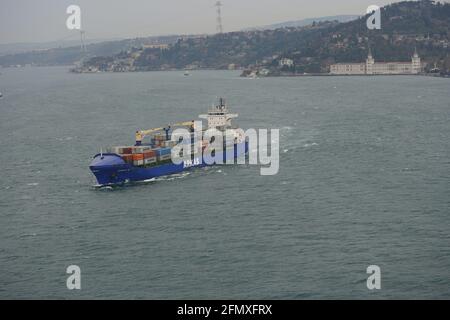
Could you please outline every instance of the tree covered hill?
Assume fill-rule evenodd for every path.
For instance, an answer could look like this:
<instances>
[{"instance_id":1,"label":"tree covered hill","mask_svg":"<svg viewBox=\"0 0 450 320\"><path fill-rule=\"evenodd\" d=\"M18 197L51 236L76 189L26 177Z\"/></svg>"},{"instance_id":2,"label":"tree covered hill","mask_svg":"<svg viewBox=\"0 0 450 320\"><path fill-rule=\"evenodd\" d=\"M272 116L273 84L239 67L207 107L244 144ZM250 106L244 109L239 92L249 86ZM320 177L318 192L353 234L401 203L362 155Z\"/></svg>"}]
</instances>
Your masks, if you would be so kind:
<instances>
[{"instance_id":1,"label":"tree covered hill","mask_svg":"<svg viewBox=\"0 0 450 320\"><path fill-rule=\"evenodd\" d=\"M5 54L0 56L0 66L5 67L19 65L36 65L40 66L57 65L71 65L79 61L99 56L111 55L118 54L123 51L142 46L156 44L171 44L176 42L181 37L175 34L170 36L159 36L139 38L130 39L105 41L90 43L86 44L86 51L81 50L81 45L50 48L43 48L25 51L18 53L13 53Z\"/></svg>"},{"instance_id":2,"label":"tree covered hill","mask_svg":"<svg viewBox=\"0 0 450 320\"><path fill-rule=\"evenodd\" d=\"M145 71L154 70L210 68L218 69L264 67L274 72L309 73L328 72L329 64L337 62L360 62L365 60L370 45L377 61L408 61L416 47L421 57L432 66L435 62L440 69L450 70L449 52L450 28L450 4L446 4L427 0L395 3L382 8L382 30L369 30L366 25L367 16L345 23L334 21L317 22L305 27L268 30L235 32L192 38L182 38L166 49L157 49L153 48L129 50L112 57L98 57L87 62L83 67L103 71ZM294 60L294 66L281 70L278 66L281 58L288 58Z\"/></svg>"}]
</instances>

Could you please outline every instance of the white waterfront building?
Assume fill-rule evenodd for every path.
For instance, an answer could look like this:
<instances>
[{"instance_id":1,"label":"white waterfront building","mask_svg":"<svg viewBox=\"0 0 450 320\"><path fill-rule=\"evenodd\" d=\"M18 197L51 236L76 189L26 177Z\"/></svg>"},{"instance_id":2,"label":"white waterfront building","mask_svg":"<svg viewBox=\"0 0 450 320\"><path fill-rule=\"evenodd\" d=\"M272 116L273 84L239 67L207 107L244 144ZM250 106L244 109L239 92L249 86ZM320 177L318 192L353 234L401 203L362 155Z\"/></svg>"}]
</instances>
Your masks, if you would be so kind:
<instances>
[{"instance_id":1,"label":"white waterfront building","mask_svg":"<svg viewBox=\"0 0 450 320\"><path fill-rule=\"evenodd\" d=\"M284 66L291 67L294 65L294 61L291 59L285 58L281 58L283 59L279 60L279 66L282 67Z\"/></svg>"},{"instance_id":2,"label":"white waterfront building","mask_svg":"<svg viewBox=\"0 0 450 320\"><path fill-rule=\"evenodd\" d=\"M416 49L413 55L410 62L375 62L370 50L369 48L369 53L365 63L339 63L330 65L330 74L339 75L388 75L411 74L418 74L422 72L422 63Z\"/></svg>"}]
</instances>

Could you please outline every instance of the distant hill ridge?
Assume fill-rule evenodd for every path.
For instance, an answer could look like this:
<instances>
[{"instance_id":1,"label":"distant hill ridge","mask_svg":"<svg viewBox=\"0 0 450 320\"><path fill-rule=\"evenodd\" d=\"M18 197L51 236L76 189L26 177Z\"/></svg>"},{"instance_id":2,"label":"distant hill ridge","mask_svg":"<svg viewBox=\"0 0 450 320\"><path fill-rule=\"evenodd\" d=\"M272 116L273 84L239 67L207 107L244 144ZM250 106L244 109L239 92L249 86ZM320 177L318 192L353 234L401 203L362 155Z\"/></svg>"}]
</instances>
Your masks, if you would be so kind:
<instances>
[{"instance_id":1,"label":"distant hill ridge","mask_svg":"<svg viewBox=\"0 0 450 320\"><path fill-rule=\"evenodd\" d=\"M358 19L361 16L357 15L337 15L335 16L327 16L323 17L311 18L290 21L267 25L259 27L249 28L244 29L243 31L269 30L281 28L292 27L302 27L306 26L311 25L315 22L333 21L337 21L342 23Z\"/></svg>"},{"instance_id":2,"label":"distant hill ridge","mask_svg":"<svg viewBox=\"0 0 450 320\"><path fill-rule=\"evenodd\" d=\"M57 41L41 43L22 43L0 44L0 66L23 65L31 64L40 65L72 65L86 56L80 50L80 45L79 40L69 40L67 41ZM185 37L191 37L188 35L174 35L170 36L157 36L129 39L91 40L87 39L86 41L88 56L98 56L114 54L131 49L133 47L138 47L144 44L161 42L164 43L174 43L178 38ZM335 20L341 22L345 22L358 17L354 15L338 15L340 16L320 17L279 23L262 27L248 28L247 31L252 30L274 29L283 27L304 26L317 22L328 20ZM193 37L197 37L201 35L193 35Z\"/></svg>"},{"instance_id":3,"label":"distant hill ridge","mask_svg":"<svg viewBox=\"0 0 450 320\"><path fill-rule=\"evenodd\" d=\"M73 40L64 42L32 43L0 44L0 66L31 65L73 65L78 61L91 57L115 54L145 45L156 44L170 44L174 43L181 37L191 37L191 35L170 35L166 36L156 36L135 38L131 39L98 41L94 40L85 40L86 52L82 52L80 48L80 41ZM52 44L56 47L49 48ZM5 53L2 56L1 52Z\"/></svg>"}]
</instances>

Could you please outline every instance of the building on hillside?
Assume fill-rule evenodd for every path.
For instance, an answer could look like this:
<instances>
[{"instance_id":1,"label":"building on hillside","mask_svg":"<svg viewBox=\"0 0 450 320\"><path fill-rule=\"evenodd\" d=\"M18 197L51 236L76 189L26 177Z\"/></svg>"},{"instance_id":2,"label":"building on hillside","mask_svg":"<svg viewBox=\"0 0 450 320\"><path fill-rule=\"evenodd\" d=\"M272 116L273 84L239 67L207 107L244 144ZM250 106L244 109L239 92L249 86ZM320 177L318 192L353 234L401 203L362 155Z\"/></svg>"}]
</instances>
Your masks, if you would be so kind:
<instances>
[{"instance_id":1,"label":"building on hillside","mask_svg":"<svg viewBox=\"0 0 450 320\"><path fill-rule=\"evenodd\" d=\"M292 67L294 65L294 61L291 59L285 58L283 58L279 60L279 66L282 67L286 66L288 67Z\"/></svg>"},{"instance_id":2,"label":"building on hillside","mask_svg":"<svg viewBox=\"0 0 450 320\"><path fill-rule=\"evenodd\" d=\"M167 44L145 44L141 46L145 49L159 49L164 50L169 48L169 45Z\"/></svg>"},{"instance_id":3,"label":"building on hillside","mask_svg":"<svg viewBox=\"0 0 450 320\"><path fill-rule=\"evenodd\" d=\"M390 75L413 74L418 74L422 72L423 68L420 58L416 49L413 55L410 62L375 62L370 49L365 63L339 63L330 65L330 74L339 75Z\"/></svg>"}]
</instances>

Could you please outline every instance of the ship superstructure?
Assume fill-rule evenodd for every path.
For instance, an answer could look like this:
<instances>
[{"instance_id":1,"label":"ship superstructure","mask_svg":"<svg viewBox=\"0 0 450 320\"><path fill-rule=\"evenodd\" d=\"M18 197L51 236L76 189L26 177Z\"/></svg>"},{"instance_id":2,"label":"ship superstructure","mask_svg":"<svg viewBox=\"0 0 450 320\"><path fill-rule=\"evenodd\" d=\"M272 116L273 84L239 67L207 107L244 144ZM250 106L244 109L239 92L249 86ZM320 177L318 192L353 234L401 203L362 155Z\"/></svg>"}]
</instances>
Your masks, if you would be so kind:
<instances>
[{"instance_id":1,"label":"ship superstructure","mask_svg":"<svg viewBox=\"0 0 450 320\"><path fill-rule=\"evenodd\" d=\"M207 114L199 115L199 118L205 119L207 120L208 128L215 128L219 130L224 130L228 129L232 127L231 120L238 117L238 114L230 114L223 98L219 98L219 104L209 110Z\"/></svg>"}]
</instances>

